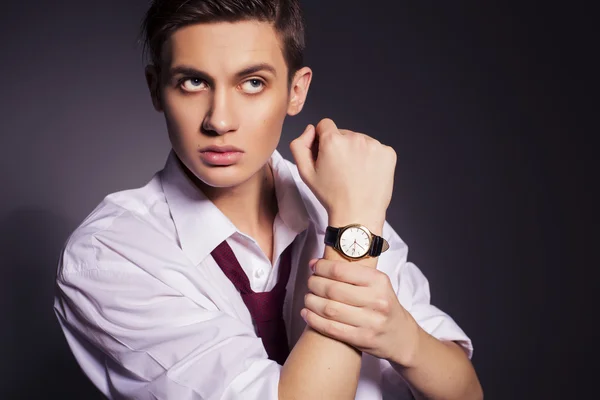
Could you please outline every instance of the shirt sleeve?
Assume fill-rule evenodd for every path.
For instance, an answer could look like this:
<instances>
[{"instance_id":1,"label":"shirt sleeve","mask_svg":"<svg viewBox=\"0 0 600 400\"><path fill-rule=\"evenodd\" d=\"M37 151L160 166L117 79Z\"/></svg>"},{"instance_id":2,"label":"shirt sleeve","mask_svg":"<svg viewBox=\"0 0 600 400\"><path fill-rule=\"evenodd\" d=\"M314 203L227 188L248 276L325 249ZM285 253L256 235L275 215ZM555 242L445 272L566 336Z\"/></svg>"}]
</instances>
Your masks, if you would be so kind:
<instances>
[{"instance_id":1,"label":"shirt sleeve","mask_svg":"<svg viewBox=\"0 0 600 400\"><path fill-rule=\"evenodd\" d=\"M58 276L55 310L68 342L77 360L88 376L108 398L165 399L192 399L277 399L281 366L268 358L261 341L252 328L238 319L213 307L207 297L201 305L197 299L191 299L137 266L132 260L141 258L141 254L112 252L111 256L90 258L77 253L77 249L71 249L63 254ZM152 256L157 262L166 263L170 261ZM175 268L168 273L178 273ZM195 268L191 265L181 268Z\"/></svg>"},{"instance_id":2,"label":"shirt sleeve","mask_svg":"<svg viewBox=\"0 0 600 400\"><path fill-rule=\"evenodd\" d=\"M432 304L429 283L422 271L414 264L407 261L408 247L387 222L384 229L384 234L390 245L390 250L385 253L386 261L382 267L387 269L386 273L391 276L392 283L400 302L411 314L418 324L427 332L438 339L444 341L453 341L460 345L471 359L473 352L472 341L452 318L452 317Z\"/></svg>"}]
</instances>

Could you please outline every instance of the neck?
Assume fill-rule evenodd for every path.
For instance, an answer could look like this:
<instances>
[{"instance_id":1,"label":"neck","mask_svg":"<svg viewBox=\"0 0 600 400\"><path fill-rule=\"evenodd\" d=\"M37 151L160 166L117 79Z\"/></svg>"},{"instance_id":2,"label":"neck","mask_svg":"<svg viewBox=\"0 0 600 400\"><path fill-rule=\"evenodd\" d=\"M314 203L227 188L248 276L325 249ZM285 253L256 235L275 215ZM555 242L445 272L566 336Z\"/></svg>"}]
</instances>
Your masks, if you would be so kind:
<instances>
[{"instance_id":1,"label":"neck","mask_svg":"<svg viewBox=\"0 0 600 400\"><path fill-rule=\"evenodd\" d=\"M238 230L254 238L263 237L268 234L272 236L273 223L278 211L273 174L270 164L266 164L263 168L248 180L234 187L224 188L217 188L209 186L197 179L193 179L205 195L209 199L231 220Z\"/></svg>"}]
</instances>

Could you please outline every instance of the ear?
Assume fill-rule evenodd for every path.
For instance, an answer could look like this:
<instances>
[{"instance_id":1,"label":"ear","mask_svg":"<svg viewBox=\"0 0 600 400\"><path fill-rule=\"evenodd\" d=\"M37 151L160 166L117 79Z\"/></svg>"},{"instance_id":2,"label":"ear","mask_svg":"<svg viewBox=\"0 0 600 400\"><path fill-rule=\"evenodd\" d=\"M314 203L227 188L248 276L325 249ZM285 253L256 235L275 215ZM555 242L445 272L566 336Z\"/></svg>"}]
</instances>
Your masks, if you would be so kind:
<instances>
[{"instance_id":1,"label":"ear","mask_svg":"<svg viewBox=\"0 0 600 400\"><path fill-rule=\"evenodd\" d=\"M153 105L156 111L161 112L163 111L162 101L160 91L160 78L158 69L153 65L148 65L145 69L145 74L146 80L151 97Z\"/></svg>"},{"instance_id":2,"label":"ear","mask_svg":"<svg viewBox=\"0 0 600 400\"><path fill-rule=\"evenodd\" d=\"M291 83L289 101L287 113L290 116L294 116L301 112L306 101L313 73L309 67L303 67L295 73Z\"/></svg>"}]
</instances>

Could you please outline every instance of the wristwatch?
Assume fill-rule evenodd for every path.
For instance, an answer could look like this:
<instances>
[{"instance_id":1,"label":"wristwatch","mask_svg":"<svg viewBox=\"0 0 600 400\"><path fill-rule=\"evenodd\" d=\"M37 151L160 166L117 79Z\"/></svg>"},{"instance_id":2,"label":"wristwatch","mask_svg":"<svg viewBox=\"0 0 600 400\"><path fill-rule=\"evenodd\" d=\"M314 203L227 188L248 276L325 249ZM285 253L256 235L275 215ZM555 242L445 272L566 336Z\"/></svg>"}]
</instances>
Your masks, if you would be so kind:
<instances>
[{"instance_id":1,"label":"wristwatch","mask_svg":"<svg viewBox=\"0 0 600 400\"><path fill-rule=\"evenodd\" d=\"M372 233L365 226L358 224L351 224L346 226L337 228L336 227L328 226L325 233L325 244L331 246L343 256L349 259L354 260L362 259L368 257L377 257L382 253L389 249L389 243L383 238Z\"/></svg>"}]
</instances>

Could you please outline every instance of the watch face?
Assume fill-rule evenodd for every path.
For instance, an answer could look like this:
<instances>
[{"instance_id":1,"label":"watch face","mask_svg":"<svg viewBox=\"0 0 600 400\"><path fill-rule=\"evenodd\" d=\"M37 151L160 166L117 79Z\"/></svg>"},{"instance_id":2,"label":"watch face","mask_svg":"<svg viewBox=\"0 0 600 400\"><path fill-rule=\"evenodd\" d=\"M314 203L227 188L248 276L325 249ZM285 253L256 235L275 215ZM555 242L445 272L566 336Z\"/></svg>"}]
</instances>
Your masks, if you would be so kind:
<instances>
[{"instance_id":1,"label":"watch face","mask_svg":"<svg viewBox=\"0 0 600 400\"><path fill-rule=\"evenodd\" d=\"M365 256L369 250L371 242L369 234L363 229L359 227L350 227L342 232L339 243L342 251L347 257L358 258Z\"/></svg>"}]
</instances>

